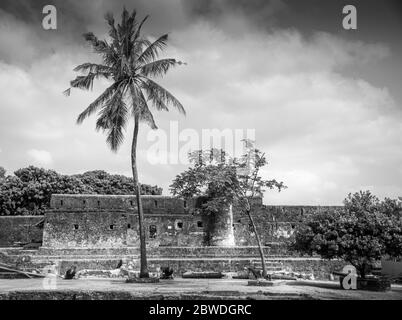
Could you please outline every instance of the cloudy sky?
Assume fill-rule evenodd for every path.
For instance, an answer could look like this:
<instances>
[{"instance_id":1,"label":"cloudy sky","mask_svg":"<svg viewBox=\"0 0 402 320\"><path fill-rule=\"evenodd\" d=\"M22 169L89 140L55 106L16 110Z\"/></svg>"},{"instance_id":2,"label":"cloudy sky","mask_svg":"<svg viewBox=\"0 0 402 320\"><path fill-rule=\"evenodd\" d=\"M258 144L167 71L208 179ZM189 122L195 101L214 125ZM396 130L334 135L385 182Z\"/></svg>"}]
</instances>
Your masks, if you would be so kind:
<instances>
[{"instance_id":1,"label":"cloudy sky","mask_svg":"<svg viewBox=\"0 0 402 320\"><path fill-rule=\"evenodd\" d=\"M170 45L165 54L187 62L159 81L180 99L187 111L186 118L175 112L155 114L159 128L169 136L170 121L178 120L179 130L193 129L201 135L201 129L255 129L257 146L268 155L269 165L263 173L265 177L284 181L289 188L281 193L267 192L264 202L268 204L340 204L348 192L370 189L381 198L402 196L402 45L400 39L402 32L402 5L396 1L365 1L271 0L133 0L103 1L0 0L0 164L11 174L14 170L32 164L70 174L96 169L130 175L130 149L131 127L127 128L127 141L118 153L113 153L106 147L104 135L94 130L95 119L90 119L80 126L75 125L76 116L105 88L106 83L98 83L92 92L74 91L69 98L62 94L76 74L71 70L78 64L97 59L83 41L81 34L90 30L102 38L107 30L102 16L109 10L119 15L124 5L129 9L136 8L140 16L151 15L143 32L152 38L168 32ZM153 142L148 139L148 128L144 125L140 136L139 159L140 178L144 183L159 184L168 195L168 187L175 175L187 167L182 164L151 164L147 153ZM42 28L42 7L47 4L54 4L58 10L58 30L46 31ZM353 3L357 9L357 30L343 30L342 25L342 7Z\"/></svg>"}]
</instances>

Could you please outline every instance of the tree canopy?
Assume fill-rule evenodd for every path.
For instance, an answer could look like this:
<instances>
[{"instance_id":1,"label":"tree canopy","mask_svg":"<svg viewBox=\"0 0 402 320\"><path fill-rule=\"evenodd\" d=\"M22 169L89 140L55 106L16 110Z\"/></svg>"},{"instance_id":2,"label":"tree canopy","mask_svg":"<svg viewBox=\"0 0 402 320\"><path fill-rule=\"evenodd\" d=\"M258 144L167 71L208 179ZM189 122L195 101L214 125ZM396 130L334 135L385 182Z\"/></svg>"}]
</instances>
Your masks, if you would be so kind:
<instances>
[{"instance_id":1,"label":"tree canopy","mask_svg":"<svg viewBox=\"0 0 402 320\"><path fill-rule=\"evenodd\" d=\"M296 230L294 242L291 244L291 248L302 253L317 254L326 259L340 258L355 266L363 278L369 267L383 256L397 257L402 255L402 201L389 199L381 201L368 191L349 194L344 203L344 209L336 212L324 212L306 217Z\"/></svg>"},{"instance_id":2,"label":"tree canopy","mask_svg":"<svg viewBox=\"0 0 402 320\"><path fill-rule=\"evenodd\" d=\"M15 171L13 176L8 176L0 181L0 215L41 215L49 207L51 194L105 194L130 195L134 194L134 184L132 178L120 175L113 175L101 170L86 172L82 174L72 175L61 175L55 171L32 166ZM157 186L141 185L141 194L162 194L162 189Z\"/></svg>"},{"instance_id":3,"label":"tree canopy","mask_svg":"<svg viewBox=\"0 0 402 320\"><path fill-rule=\"evenodd\" d=\"M70 88L65 91L65 95L70 95L72 87L84 90L92 90L95 80L102 79L110 82L109 87L84 110L77 118L77 123L81 124L85 119L97 112L98 118L96 124L96 129L105 132L107 136L106 141L113 151L117 151L124 140L126 126L131 119L147 123L153 129L158 129L150 107L153 106L158 111L169 111L169 105L185 115L185 109L176 97L156 82L154 78L161 77L174 67L184 63L172 58L159 58L160 53L167 47L168 34L163 35L152 41L142 36L142 28L148 17L139 20L135 9L131 13L125 7L121 16L121 20L118 24L110 12L104 16L109 28L108 39L100 39L91 32L85 33L84 37L95 52L101 56L102 63L86 62L77 66L74 71L82 73L70 82Z\"/></svg>"},{"instance_id":4,"label":"tree canopy","mask_svg":"<svg viewBox=\"0 0 402 320\"><path fill-rule=\"evenodd\" d=\"M231 158L227 157L224 151L216 149L194 151L189 154L189 159L192 164L190 168L176 176L171 185L170 189L173 195L184 198L199 197L205 200L201 209L206 213L215 213L219 211L220 207L237 202L243 203L256 196L261 196L266 189L278 189L279 191L286 187L283 183L273 179L264 179L258 171L268 163L264 153L254 147L253 141L244 141L245 151L241 157L235 158Z\"/></svg>"}]
</instances>

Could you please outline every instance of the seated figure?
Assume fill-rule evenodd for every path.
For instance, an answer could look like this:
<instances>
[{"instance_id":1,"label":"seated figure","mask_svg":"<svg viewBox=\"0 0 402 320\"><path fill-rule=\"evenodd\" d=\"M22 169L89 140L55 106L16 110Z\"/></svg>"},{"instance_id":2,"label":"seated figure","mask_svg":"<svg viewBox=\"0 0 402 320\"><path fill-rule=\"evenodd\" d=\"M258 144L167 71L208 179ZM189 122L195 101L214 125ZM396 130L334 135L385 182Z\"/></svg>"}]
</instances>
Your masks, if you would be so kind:
<instances>
[{"instance_id":1,"label":"seated figure","mask_svg":"<svg viewBox=\"0 0 402 320\"><path fill-rule=\"evenodd\" d=\"M76 274L76 266L71 266L70 269L67 270L64 277L65 280L70 280L74 278Z\"/></svg>"},{"instance_id":2,"label":"seated figure","mask_svg":"<svg viewBox=\"0 0 402 320\"><path fill-rule=\"evenodd\" d=\"M161 274L160 278L163 279L173 279L173 272L174 272L173 268L169 267L163 267L159 268L161 269Z\"/></svg>"}]
</instances>

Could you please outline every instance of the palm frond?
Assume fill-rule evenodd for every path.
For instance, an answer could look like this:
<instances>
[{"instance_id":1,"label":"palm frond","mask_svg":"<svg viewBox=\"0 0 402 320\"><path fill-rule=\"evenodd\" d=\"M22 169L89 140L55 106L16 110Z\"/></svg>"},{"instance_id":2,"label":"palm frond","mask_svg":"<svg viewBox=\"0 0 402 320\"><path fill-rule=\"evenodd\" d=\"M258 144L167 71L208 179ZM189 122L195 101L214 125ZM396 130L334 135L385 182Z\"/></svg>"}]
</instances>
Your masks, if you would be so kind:
<instances>
[{"instance_id":1,"label":"palm frond","mask_svg":"<svg viewBox=\"0 0 402 320\"><path fill-rule=\"evenodd\" d=\"M117 151L124 139L124 134L127 122L128 114L128 109L126 105L123 100L121 93L116 93L110 100L103 108L100 112L96 125L96 130L102 130L107 133L107 137L106 141L107 143L113 151Z\"/></svg>"},{"instance_id":2,"label":"palm frond","mask_svg":"<svg viewBox=\"0 0 402 320\"><path fill-rule=\"evenodd\" d=\"M77 123L80 124L100 107L108 102L111 98L115 94L118 92L117 90L120 84L119 82L115 82L109 87L94 101L79 115L77 119Z\"/></svg>"},{"instance_id":3,"label":"palm frond","mask_svg":"<svg viewBox=\"0 0 402 320\"><path fill-rule=\"evenodd\" d=\"M107 143L110 147L112 151L116 152L124 140L124 129L122 125L115 125L108 129L107 132L107 137L106 141ZM122 118L117 115L116 114L113 121L115 121L119 123L122 122Z\"/></svg>"},{"instance_id":4,"label":"palm frond","mask_svg":"<svg viewBox=\"0 0 402 320\"><path fill-rule=\"evenodd\" d=\"M78 76L73 80L70 82L70 86L73 88L77 88L85 90L88 90L93 88L93 82L96 76L96 74L94 73L89 73L88 75L84 76Z\"/></svg>"},{"instance_id":5,"label":"palm frond","mask_svg":"<svg viewBox=\"0 0 402 320\"><path fill-rule=\"evenodd\" d=\"M142 102L140 114L140 120L145 122L154 130L158 129L153 116L150 110L142 90L138 90Z\"/></svg>"},{"instance_id":6,"label":"palm frond","mask_svg":"<svg viewBox=\"0 0 402 320\"><path fill-rule=\"evenodd\" d=\"M174 97L169 91L162 87L151 79L147 79L147 80L143 82L143 87L147 93L148 99L152 101L157 109L161 107L161 102L166 106L171 105L177 109L181 113L186 114L184 107L182 105L177 98Z\"/></svg>"},{"instance_id":7,"label":"palm frond","mask_svg":"<svg viewBox=\"0 0 402 320\"><path fill-rule=\"evenodd\" d=\"M147 77L149 76L156 77L165 75L171 67L182 64L183 63L174 59L160 59L162 60L158 60L148 63L141 67L141 74L145 75Z\"/></svg>"},{"instance_id":8,"label":"palm frond","mask_svg":"<svg viewBox=\"0 0 402 320\"><path fill-rule=\"evenodd\" d=\"M118 35L117 30L115 24L115 20L113 14L110 12L109 12L105 14L105 19L108 24L110 28L109 33L108 33L110 37L114 40L118 40Z\"/></svg>"},{"instance_id":9,"label":"palm frond","mask_svg":"<svg viewBox=\"0 0 402 320\"><path fill-rule=\"evenodd\" d=\"M73 69L73 71L80 72L84 72L95 73L95 74L99 73L103 75L107 74L108 73L112 73L113 71L111 67L104 65L93 63L91 63L87 62L79 65Z\"/></svg>"},{"instance_id":10,"label":"palm frond","mask_svg":"<svg viewBox=\"0 0 402 320\"><path fill-rule=\"evenodd\" d=\"M88 33L83 34L84 39L91 44L92 47L95 52L102 55L104 60L105 64L109 65L114 63L119 60L117 59L119 58L118 54L109 43L105 40L99 40L92 32L88 32Z\"/></svg>"},{"instance_id":11,"label":"palm frond","mask_svg":"<svg viewBox=\"0 0 402 320\"><path fill-rule=\"evenodd\" d=\"M155 60L158 56L160 51L164 49L167 46L168 34L165 34L160 37L149 45L148 46L139 57L138 61L141 65Z\"/></svg>"},{"instance_id":12,"label":"palm frond","mask_svg":"<svg viewBox=\"0 0 402 320\"><path fill-rule=\"evenodd\" d=\"M141 21L136 29L136 34L135 32L133 40L135 41L139 38L141 30L143 25L149 17L149 15L148 15L144 17L142 21Z\"/></svg>"},{"instance_id":13,"label":"palm frond","mask_svg":"<svg viewBox=\"0 0 402 320\"><path fill-rule=\"evenodd\" d=\"M154 130L158 128L156 124L153 116L150 110L146 99L141 89L133 85L130 88L130 90L133 101L132 113L134 117L139 117L139 120L145 122Z\"/></svg>"}]
</instances>

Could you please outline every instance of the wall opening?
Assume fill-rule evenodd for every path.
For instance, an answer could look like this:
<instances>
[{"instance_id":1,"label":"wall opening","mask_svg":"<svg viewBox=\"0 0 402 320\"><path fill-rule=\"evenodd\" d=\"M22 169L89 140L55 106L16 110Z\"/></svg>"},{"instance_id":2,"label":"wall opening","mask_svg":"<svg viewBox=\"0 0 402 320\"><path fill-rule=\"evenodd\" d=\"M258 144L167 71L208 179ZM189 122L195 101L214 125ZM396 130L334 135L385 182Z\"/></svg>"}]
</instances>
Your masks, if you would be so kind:
<instances>
[{"instance_id":1,"label":"wall opening","mask_svg":"<svg viewBox=\"0 0 402 320\"><path fill-rule=\"evenodd\" d=\"M183 221L181 220L176 220L175 225L175 229L178 230L182 230L183 226Z\"/></svg>"},{"instance_id":2,"label":"wall opening","mask_svg":"<svg viewBox=\"0 0 402 320\"><path fill-rule=\"evenodd\" d=\"M183 203L183 207L186 208L187 208L187 201L184 201Z\"/></svg>"},{"instance_id":3,"label":"wall opening","mask_svg":"<svg viewBox=\"0 0 402 320\"><path fill-rule=\"evenodd\" d=\"M198 228L202 228L203 226L203 222L201 221L197 221L197 226Z\"/></svg>"},{"instance_id":4,"label":"wall opening","mask_svg":"<svg viewBox=\"0 0 402 320\"><path fill-rule=\"evenodd\" d=\"M111 230L113 230L115 226L112 224L109 226L110 231Z\"/></svg>"},{"instance_id":5,"label":"wall opening","mask_svg":"<svg viewBox=\"0 0 402 320\"><path fill-rule=\"evenodd\" d=\"M133 206L133 202L134 201L130 200L130 206Z\"/></svg>"},{"instance_id":6,"label":"wall opening","mask_svg":"<svg viewBox=\"0 0 402 320\"><path fill-rule=\"evenodd\" d=\"M98 199L97 204L99 208L100 206L100 201Z\"/></svg>"},{"instance_id":7,"label":"wall opening","mask_svg":"<svg viewBox=\"0 0 402 320\"><path fill-rule=\"evenodd\" d=\"M61 206L65 205L64 204L63 200L61 200L60 203Z\"/></svg>"},{"instance_id":8,"label":"wall opening","mask_svg":"<svg viewBox=\"0 0 402 320\"><path fill-rule=\"evenodd\" d=\"M86 200L83 200L83 204L85 207L86 203Z\"/></svg>"},{"instance_id":9,"label":"wall opening","mask_svg":"<svg viewBox=\"0 0 402 320\"><path fill-rule=\"evenodd\" d=\"M157 208L158 207L158 203L155 199L154 201L154 207Z\"/></svg>"},{"instance_id":10,"label":"wall opening","mask_svg":"<svg viewBox=\"0 0 402 320\"><path fill-rule=\"evenodd\" d=\"M79 225L78 224L74 224L74 230L78 230L79 229Z\"/></svg>"},{"instance_id":11,"label":"wall opening","mask_svg":"<svg viewBox=\"0 0 402 320\"><path fill-rule=\"evenodd\" d=\"M156 238L157 233L157 229L156 225L150 225L149 228L149 238L152 239Z\"/></svg>"},{"instance_id":12,"label":"wall opening","mask_svg":"<svg viewBox=\"0 0 402 320\"><path fill-rule=\"evenodd\" d=\"M131 224L127 224L127 228L130 229L131 229Z\"/></svg>"}]
</instances>

